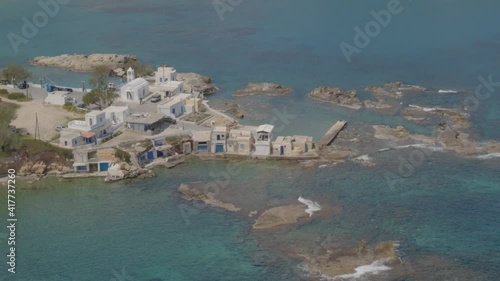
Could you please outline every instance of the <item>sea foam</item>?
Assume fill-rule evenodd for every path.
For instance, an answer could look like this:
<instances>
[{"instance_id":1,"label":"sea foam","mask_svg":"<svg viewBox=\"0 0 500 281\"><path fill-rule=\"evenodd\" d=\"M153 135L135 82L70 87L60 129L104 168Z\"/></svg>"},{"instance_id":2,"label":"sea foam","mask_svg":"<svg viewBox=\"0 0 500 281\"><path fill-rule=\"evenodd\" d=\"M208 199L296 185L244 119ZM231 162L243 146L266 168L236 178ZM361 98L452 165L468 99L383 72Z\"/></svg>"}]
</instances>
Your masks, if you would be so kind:
<instances>
[{"instance_id":1,"label":"sea foam","mask_svg":"<svg viewBox=\"0 0 500 281\"><path fill-rule=\"evenodd\" d=\"M355 279L359 278L364 275L371 274L377 274L383 271L387 271L393 269L390 267L385 265L385 262L387 262L387 259L382 259L374 262L372 264L360 266L356 268L355 269L356 272L351 274L346 274L338 276L335 277L334 280L343 279Z\"/></svg>"},{"instance_id":2,"label":"sea foam","mask_svg":"<svg viewBox=\"0 0 500 281\"><path fill-rule=\"evenodd\" d=\"M321 206L318 203L308 199L306 199L301 196L298 199L298 201L308 206L308 208L304 211L307 213L311 216L312 216L314 212L319 211L321 210Z\"/></svg>"},{"instance_id":3,"label":"sea foam","mask_svg":"<svg viewBox=\"0 0 500 281\"><path fill-rule=\"evenodd\" d=\"M484 160L487 159L499 158L500 157L500 153L489 153L491 154L482 155L475 157L478 159Z\"/></svg>"}]
</instances>

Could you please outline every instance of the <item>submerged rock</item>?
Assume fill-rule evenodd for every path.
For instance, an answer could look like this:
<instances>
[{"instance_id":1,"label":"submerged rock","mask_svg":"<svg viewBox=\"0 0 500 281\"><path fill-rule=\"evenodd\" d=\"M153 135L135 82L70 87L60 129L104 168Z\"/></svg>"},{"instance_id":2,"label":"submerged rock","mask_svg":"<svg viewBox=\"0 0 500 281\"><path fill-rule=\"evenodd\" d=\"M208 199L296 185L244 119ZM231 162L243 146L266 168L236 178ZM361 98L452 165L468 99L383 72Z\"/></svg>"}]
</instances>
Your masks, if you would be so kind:
<instances>
[{"instance_id":1,"label":"submerged rock","mask_svg":"<svg viewBox=\"0 0 500 281\"><path fill-rule=\"evenodd\" d=\"M182 196L185 200L191 201L196 200L201 201L211 206L222 208L232 212L237 212L241 209L237 207L230 203L226 203L216 199L216 194L203 189L195 188L191 188L185 184L181 184L178 191Z\"/></svg>"},{"instance_id":2,"label":"submerged rock","mask_svg":"<svg viewBox=\"0 0 500 281\"><path fill-rule=\"evenodd\" d=\"M262 213L260 217L256 221L253 226L254 229L265 229L272 228L283 225L296 223L300 219L309 218L309 214L305 212L306 209L304 205L290 205L284 206L276 207L269 209Z\"/></svg>"},{"instance_id":3,"label":"submerged rock","mask_svg":"<svg viewBox=\"0 0 500 281\"><path fill-rule=\"evenodd\" d=\"M62 68L73 71L90 72L95 67L101 65L105 65L109 67L110 71L115 69L124 68L127 63L137 61L136 56L121 54L94 54L90 55L76 54L65 54L63 55L55 56L51 57L47 56L39 56L30 61L31 64L41 66Z\"/></svg>"},{"instance_id":4,"label":"submerged rock","mask_svg":"<svg viewBox=\"0 0 500 281\"><path fill-rule=\"evenodd\" d=\"M278 96L285 95L291 93L292 89L286 86L272 83L249 83L246 88L236 91L232 96L250 96L257 95Z\"/></svg>"},{"instance_id":5,"label":"submerged rock","mask_svg":"<svg viewBox=\"0 0 500 281\"><path fill-rule=\"evenodd\" d=\"M358 278L364 275L374 274L390 270L392 266L400 265L401 263L398 253L398 249L399 243L392 241L386 241L378 244L371 248L367 247L368 242L362 239L356 248L352 249L335 248L327 246L320 250L316 251L311 255L301 255L306 261L306 266L307 270L314 275L331 278ZM317 254L324 251L324 254Z\"/></svg>"},{"instance_id":6,"label":"submerged rock","mask_svg":"<svg viewBox=\"0 0 500 281\"><path fill-rule=\"evenodd\" d=\"M330 87L320 87L312 90L308 95L310 97L317 100L331 103L345 107L357 110L361 108L362 104L360 100L357 95L355 90L344 90L340 88Z\"/></svg>"}]
</instances>

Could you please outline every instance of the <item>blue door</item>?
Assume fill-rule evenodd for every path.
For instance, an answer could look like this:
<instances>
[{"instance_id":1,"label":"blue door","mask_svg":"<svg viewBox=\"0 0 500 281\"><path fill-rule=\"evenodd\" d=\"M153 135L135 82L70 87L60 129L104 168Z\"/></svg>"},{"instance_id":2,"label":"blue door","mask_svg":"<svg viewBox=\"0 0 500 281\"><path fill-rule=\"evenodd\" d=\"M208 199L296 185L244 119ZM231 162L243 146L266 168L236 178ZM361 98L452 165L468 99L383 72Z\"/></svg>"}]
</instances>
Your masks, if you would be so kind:
<instances>
[{"instance_id":1,"label":"blue door","mask_svg":"<svg viewBox=\"0 0 500 281\"><path fill-rule=\"evenodd\" d=\"M219 153L225 152L224 151L224 145L222 144L217 144L216 147L216 151L214 152Z\"/></svg>"},{"instance_id":2,"label":"blue door","mask_svg":"<svg viewBox=\"0 0 500 281\"><path fill-rule=\"evenodd\" d=\"M199 145L198 148L198 150L203 151L208 151L208 146L206 145Z\"/></svg>"},{"instance_id":3,"label":"blue door","mask_svg":"<svg viewBox=\"0 0 500 281\"><path fill-rule=\"evenodd\" d=\"M149 160L154 159L153 152L154 151L150 151L148 152L147 153L147 159Z\"/></svg>"},{"instance_id":4,"label":"blue door","mask_svg":"<svg viewBox=\"0 0 500 281\"><path fill-rule=\"evenodd\" d=\"M284 153L284 147L282 146L280 146L280 155L283 155Z\"/></svg>"},{"instance_id":5,"label":"blue door","mask_svg":"<svg viewBox=\"0 0 500 281\"><path fill-rule=\"evenodd\" d=\"M99 166L99 170L102 171L108 171L109 165L109 163L100 163Z\"/></svg>"}]
</instances>

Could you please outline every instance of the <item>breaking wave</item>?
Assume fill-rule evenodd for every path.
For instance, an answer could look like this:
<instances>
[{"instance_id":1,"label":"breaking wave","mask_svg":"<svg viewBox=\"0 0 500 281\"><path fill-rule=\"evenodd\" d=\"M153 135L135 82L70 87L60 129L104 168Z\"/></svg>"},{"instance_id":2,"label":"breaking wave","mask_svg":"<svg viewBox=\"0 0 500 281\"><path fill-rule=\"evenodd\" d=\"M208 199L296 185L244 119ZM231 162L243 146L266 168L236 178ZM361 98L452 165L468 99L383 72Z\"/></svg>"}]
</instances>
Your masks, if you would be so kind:
<instances>
[{"instance_id":1,"label":"breaking wave","mask_svg":"<svg viewBox=\"0 0 500 281\"><path fill-rule=\"evenodd\" d=\"M311 216L312 216L314 212L319 211L321 210L321 206L318 203L308 199L306 199L301 196L298 199L298 201L308 206L308 208L304 211L307 213Z\"/></svg>"}]
</instances>

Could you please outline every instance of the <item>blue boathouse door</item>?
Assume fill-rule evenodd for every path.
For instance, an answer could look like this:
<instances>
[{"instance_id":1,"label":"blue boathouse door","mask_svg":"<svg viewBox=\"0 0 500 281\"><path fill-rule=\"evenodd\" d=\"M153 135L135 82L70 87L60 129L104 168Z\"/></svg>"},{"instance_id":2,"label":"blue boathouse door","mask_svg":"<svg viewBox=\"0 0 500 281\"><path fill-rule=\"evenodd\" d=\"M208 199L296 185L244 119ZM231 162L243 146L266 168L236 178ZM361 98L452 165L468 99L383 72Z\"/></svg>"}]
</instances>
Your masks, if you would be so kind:
<instances>
[{"instance_id":1,"label":"blue boathouse door","mask_svg":"<svg viewBox=\"0 0 500 281\"><path fill-rule=\"evenodd\" d=\"M216 147L216 153L220 153L224 152L224 145L222 144L217 144Z\"/></svg>"}]
</instances>

